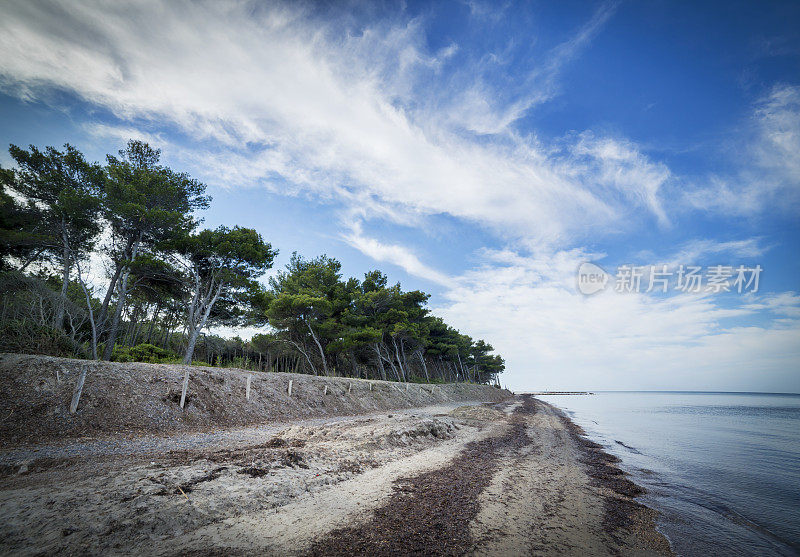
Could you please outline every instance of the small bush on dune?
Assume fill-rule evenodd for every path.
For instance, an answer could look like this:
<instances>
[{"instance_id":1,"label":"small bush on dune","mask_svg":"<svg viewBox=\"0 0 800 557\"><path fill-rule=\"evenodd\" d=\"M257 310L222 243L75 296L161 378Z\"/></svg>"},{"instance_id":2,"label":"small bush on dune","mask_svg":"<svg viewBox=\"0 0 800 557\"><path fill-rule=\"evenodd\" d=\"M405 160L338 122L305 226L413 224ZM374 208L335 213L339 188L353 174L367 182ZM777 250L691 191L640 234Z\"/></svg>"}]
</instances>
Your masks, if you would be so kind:
<instances>
[{"instance_id":1,"label":"small bush on dune","mask_svg":"<svg viewBox=\"0 0 800 557\"><path fill-rule=\"evenodd\" d=\"M116 348L113 354L113 361L122 362L166 363L177 358L175 354L169 351L151 344L144 343L128 348Z\"/></svg>"}]
</instances>

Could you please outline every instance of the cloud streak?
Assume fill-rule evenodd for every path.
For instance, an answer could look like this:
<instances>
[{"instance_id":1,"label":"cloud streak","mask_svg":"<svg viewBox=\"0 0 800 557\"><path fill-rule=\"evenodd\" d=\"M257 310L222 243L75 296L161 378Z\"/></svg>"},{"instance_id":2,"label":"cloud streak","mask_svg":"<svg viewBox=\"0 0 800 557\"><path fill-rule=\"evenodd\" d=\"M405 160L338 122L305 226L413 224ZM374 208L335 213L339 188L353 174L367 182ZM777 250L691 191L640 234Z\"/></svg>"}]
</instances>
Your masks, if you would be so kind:
<instances>
[{"instance_id":1,"label":"cloud streak","mask_svg":"<svg viewBox=\"0 0 800 557\"><path fill-rule=\"evenodd\" d=\"M800 204L800 87L786 84L777 84L756 102L751 114L746 139L740 140L737 146L737 160L731 165L735 168L729 175L713 175L707 178L708 184L688 191L686 197L689 204L697 209L717 211L729 215L753 216L767 211L777 213L796 212Z\"/></svg>"},{"instance_id":2,"label":"cloud streak","mask_svg":"<svg viewBox=\"0 0 800 557\"><path fill-rule=\"evenodd\" d=\"M477 83L473 98L493 114L510 114L495 131L503 130L492 142L467 132L439 115L464 110L455 100L447 64L457 44L433 53L427 49L419 20L369 24L357 33L340 21L324 24L292 6L269 6L253 11L244 3L139 2L122 5L102 2L80 4L68 12L49 2L6 4L0 26L0 72L6 90L24 97L46 98L49 91L63 90L114 113L128 128L133 121L171 122L191 138L215 142L216 157L198 151L196 160L213 160L208 171L249 183L269 183L276 177L313 194L347 199L369 197L397 222L420 216L446 214L490 228L503 237L561 245L590 231L595 233L642 207L663 224L667 218L657 196L667 175L652 175L653 164L627 144L617 160L599 137L589 149L583 136L579 162L507 127L534 103L529 95L500 102L493 91ZM614 9L604 5L575 36L558 47L545 67L532 69L529 77L547 97L558 69L597 34ZM622 167L621 179L613 176L615 165ZM418 100L427 98L438 99L433 105Z\"/></svg>"}]
</instances>

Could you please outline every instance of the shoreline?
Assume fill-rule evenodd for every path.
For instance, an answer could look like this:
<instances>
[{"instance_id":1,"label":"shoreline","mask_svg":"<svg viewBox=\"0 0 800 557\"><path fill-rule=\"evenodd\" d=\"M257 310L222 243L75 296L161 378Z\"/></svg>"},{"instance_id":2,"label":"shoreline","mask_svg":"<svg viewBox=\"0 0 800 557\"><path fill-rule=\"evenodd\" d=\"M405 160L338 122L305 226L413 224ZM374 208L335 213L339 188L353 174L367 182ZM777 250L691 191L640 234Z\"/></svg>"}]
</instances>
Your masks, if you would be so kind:
<instances>
[{"instance_id":1,"label":"shoreline","mask_svg":"<svg viewBox=\"0 0 800 557\"><path fill-rule=\"evenodd\" d=\"M367 416L353 416L321 424L290 425L269 433L256 429L227 438L217 432L213 442L154 454L137 453L51 459L43 469L35 465L0 479L0 536L4 541L1 553L125 553L131 546L151 555L212 554L375 555L418 553L449 555L550 554L671 554L667 541L655 528L655 512L633 500L641 491L598 446L582 437L582 431L556 408L527 394L502 402L474 402L385 411Z\"/></svg>"},{"instance_id":2,"label":"shoreline","mask_svg":"<svg viewBox=\"0 0 800 557\"><path fill-rule=\"evenodd\" d=\"M620 458L605 451L602 445L590 440L583 428L573 422L563 410L549 403L539 401L554 408L575 440L582 448L585 454L583 462L587 467L589 475L599 484L614 493L618 497L608 497L607 502L607 516L610 531L620 527L633 528L644 547L668 554L674 554L668 538L657 529L658 511L638 501L639 497L647 493L646 489L632 480L629 474L616 465L622 462Z\"/></svg>"}]
</instances>

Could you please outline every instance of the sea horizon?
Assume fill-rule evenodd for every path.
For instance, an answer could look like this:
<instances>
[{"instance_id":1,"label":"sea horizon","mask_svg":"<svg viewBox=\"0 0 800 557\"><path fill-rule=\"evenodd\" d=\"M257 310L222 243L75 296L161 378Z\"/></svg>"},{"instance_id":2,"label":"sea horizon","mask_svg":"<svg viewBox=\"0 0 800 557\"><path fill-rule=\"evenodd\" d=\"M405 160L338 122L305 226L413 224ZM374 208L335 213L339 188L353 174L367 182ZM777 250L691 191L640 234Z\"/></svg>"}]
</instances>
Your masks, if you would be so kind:
<instances>
[{"instance_id":1,"label":"sea horizon","mask_svg":"<svg viewBox=\"0 0 800 557\"><path fill-rule=\"evenodd\" d=\"M572 393L575 395L582 395L596 393L671 393L694 394L738 394L749 395L789 395L800 396L800 392L762 391L735 391L713 390L667 390L633 389L629 390L621 389L580 389L576 390L558 390L536 391L527 390L523 391L515 391L521 394L544 393Z\"/></svg>"}]
</instances>

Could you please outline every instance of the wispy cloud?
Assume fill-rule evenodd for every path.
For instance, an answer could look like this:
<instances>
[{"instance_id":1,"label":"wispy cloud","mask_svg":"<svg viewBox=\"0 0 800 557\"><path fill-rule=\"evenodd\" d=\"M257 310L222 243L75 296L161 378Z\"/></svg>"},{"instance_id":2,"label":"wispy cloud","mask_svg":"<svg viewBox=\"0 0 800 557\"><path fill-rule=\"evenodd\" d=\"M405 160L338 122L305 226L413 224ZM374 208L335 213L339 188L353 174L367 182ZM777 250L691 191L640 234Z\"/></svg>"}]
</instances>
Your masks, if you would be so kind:
<instances>
[{"instance_id":1,"label":"wispy cloud","mask_svg":"<svg viewBox=\"0 0 800 557\"><path fill-rule=\"evenodd\" d=\"M429 53L419 20L369 24L355 34L342 22L324 24L295 7L275 5L251 11L246 3L192 3L176 1L164 4L87 2L67 11L54 2L6 4L0 26L0 70L6 90L41 97L55 89L69 92L113 112L129 128L134 121L169 122L191 138L215 142L214 150L198 150L195 158L208 172L246 183L268 183L274 178L322 197L369 198L399 221L418 215L446 214L490 227L502 235L558 244L588 232L588 222L594 235L636 207L647 208L661 223L667 219L658 201L659 175L635 175L636 169L647 165L646 157L627 144L627 154L615 160L608 150L584 149L580 164L527 136L509 132L490 142L463 133L449 121L437 118L423 98L458 99L448 78L437 79L457 45ZM613 5L604 5L576 35L557 48L543 68L531 68L532 79L550 84L560 68L596 34L613 12ZM492 91L475 89L476 100L493 113L517 114L531 105L531 98L498 101ZM614 164L622 169L615 177Z\"/></svg>"},{"instance_id":2,"label":"wispy cloud","mask_svg":"<svg viewBox=\"0 0 800 557\"><path fill-rule=\"evenodd\" d=\"M146 142L156 148L160 148L170 143L161 133L150 133L145 131L140 128L127 125L112 125L96 122L85 124L81 127L91 136L105 141L110 140L117 144L121 145L132 139Z\"/></svg>"},{"instance_id":3,"label":"wispy cloud","mask_svg":"<svg viewBox=\"0 0 800 557\"><path fill-rule=\"evenodd\" d=\"M781 84L775 86L754 105L749 126L749 133L737 148L738 159L731 161L732 172L726 175L716 174L707 178L707 184L687 192L686 197L690 204L697 208L721 212L725 214L750 216L769 210L776 213L795 212L800 205L800 86Z\"/></svg>"},{"instance_id":4,"label":"wispy cloud","mask_svg":"<svg viewBox=\"0 0 800 557\"><path fill-rule=\"evenodd\" d=\"M764 246L761 238L756 237L742 240L720 241L713 239L698 239L687 242L671 257L673 261L684 263L703 263L703 259L709 256L718 256L722 254L726 254L748 259L763 255L769 250L769 246Z\"/></svg>"},{"instance_id":5,"label":"wispy cloud","mask_svg":"<svg viewBox=\"0 0 800 557\"><path fill-rule=\"evenodd\" d=\"M386 244L355 231L343 236L344 240L349 244L378 262L386 262L400 267L411 275L445 286L452 286L454 282L452 278L423 263L413 251L407 247L399 244Z\"/></svg>"},{"instance_id":6,"label":"wispy cloud","mask_svg":"<svg viewBox=\"0 0 800 557\"><path fill-rule=\"evenodd\" d=\"M568 38L551 49L512 81L495 79L497 70L504 65L502 56L492 55L485 56L462 72L456 82L460 86L448 95L448 106L437 105L437 111L444 109L449 123L475 133L495 135L510 132L512 125L534 107L551 99L559 93L561 71L587 47L617 10L617 2L607 2L599 5L589 20L582 25ZM470 3L473 15L486 13L482 4ZM435 119L435 113L428 116Z\"/></svg>"}]
</instances>

